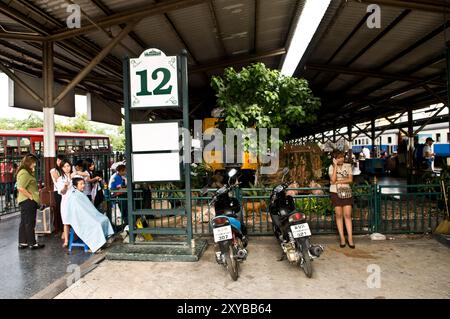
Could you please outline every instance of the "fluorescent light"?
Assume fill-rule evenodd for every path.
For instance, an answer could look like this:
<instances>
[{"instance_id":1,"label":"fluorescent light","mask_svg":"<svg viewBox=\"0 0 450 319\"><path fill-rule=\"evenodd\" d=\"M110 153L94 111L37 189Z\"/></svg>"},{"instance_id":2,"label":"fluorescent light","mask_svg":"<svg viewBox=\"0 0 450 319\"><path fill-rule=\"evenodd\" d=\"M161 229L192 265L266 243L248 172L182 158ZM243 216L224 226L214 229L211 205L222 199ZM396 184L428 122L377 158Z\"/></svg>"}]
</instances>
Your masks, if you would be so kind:
<instances>
[{"instance_id":1,"label":"fluorescent light","mask_svg":"<svg viewBox=\"0 0 450 319\"><path fill-rule=\"evenodd\" d=\"M305 52L315 33L331 1L332 0L307 0L297 24L285 59L281 71L282 74L288 76L292 76Z\"/></svg>"}]
</instances>

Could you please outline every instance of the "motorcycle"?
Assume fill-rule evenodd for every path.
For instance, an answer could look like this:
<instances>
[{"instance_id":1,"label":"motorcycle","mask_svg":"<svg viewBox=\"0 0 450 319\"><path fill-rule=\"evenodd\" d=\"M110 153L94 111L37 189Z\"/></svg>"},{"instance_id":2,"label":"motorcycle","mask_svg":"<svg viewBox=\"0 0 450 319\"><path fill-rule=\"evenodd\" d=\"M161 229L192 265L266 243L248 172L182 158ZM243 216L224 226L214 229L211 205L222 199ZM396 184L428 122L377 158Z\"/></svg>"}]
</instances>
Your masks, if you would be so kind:
<instances>
[{"instance_id":1,"label":"motorcycle","mask_svg":"<svg viewBox=\"0 0 450 319\"><path fill-rule=\"evenodd\" d=\"M312 277L313 270L312 265L312 260L319 257L324 250L321 245L312 245L310 240L311 236L311 232L305 214L297 211L292 196L286 194L286 190L290 184L289 182L283 182L285 177L290 170L284 167L282 180L281 184L273 188L270 198L269 210L271 215L273 231L283 251L280 261L287 258L289 262L300 266L308 278Z\"/></svg>"},{"instance_id":2,"label":"motorcycle","mask_svg":"<svg viewBox=\"0 0 450 319\"><path fill-rule=\"evenodd\" d=\"M216 190L208 206L214 205L216 217L212 219L211 224L213 231L216 262L224 266L228 271L232 279L235 281L239 278L239 263L244 261L247 258L248 252L246 248L248 243L246 227L239 219L238 215L240 214L241 206L239 202L236 198L230 197L229 193L240 185L237 181L231 186L231 178L237 173L237 169L232 169L228 174L229 179L227 184Z\"/></svg>"}]
</instances>

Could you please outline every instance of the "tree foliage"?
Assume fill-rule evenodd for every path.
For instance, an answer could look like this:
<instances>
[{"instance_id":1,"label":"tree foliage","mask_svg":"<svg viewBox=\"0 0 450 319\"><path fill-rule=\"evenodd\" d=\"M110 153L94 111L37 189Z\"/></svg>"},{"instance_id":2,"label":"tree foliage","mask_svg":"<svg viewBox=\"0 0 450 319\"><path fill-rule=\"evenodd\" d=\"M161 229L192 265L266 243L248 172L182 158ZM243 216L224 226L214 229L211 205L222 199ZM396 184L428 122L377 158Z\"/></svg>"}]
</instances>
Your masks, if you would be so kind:
<instances>
[{"instance_id":1,"label":"tree foliage","mask_svg":"<svg viewBox=\"0 0 450 319\"><path fill-rule=\"evenodd\" d=\"M320 106L320 99L314 96L306 80L282 75L279 71L269 69L262 63L255 63L238 72L231 67L224 70L223 76L213 76L211 82L211 86L216 92L218 106L224 109L224 124L228 127L244 130L248 128L280 128L280 139L283 140L290 132L292 126L308 123L313 123L316 119L316 114Z\"/></svg>"}]
</instances>

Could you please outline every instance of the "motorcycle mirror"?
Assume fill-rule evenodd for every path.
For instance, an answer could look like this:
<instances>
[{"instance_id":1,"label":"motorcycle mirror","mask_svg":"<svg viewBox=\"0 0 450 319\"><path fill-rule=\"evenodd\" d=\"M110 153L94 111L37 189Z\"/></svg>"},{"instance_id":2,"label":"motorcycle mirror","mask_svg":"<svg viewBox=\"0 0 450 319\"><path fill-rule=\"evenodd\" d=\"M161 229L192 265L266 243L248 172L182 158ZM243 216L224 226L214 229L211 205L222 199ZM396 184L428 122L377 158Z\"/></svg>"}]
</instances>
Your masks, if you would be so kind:
<instances>
[{"instance_id":1,"label":"motorcycle mirror","mask_svg":"<svg viewBox=\"0 0 450 319\"><path fill-rule=\"evenodd\" d=\"M235 174L236 176L237 170L233 168L234 169L231 169L228 173L229 178L233 177Z\"/></svg>"}]
</instances>

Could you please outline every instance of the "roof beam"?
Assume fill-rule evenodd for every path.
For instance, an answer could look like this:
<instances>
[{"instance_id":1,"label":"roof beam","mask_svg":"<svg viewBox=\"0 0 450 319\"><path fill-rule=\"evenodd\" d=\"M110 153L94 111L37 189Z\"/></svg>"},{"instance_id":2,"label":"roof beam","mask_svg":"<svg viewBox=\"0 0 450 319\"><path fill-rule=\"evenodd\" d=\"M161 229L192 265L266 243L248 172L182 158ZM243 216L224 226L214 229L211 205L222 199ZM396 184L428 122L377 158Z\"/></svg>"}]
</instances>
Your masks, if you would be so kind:
<instances>
[{"instance_id":1,"label":"roof beam","mask_svg":"<svg viewBox=\"0 0 450 319\"><path fill-rule=\"evenodd\" d=\"M102 0L91 0L91 2L97 6L105 15L109 16L114 14L115 12L105 5ZM128 36L136 42L141 48L146 49L147 49L147 44L133 31L131 31ZM122 24L118 25L122 28L123 28L126 26Z\"/></svg>"},{"instance_id":2,"label":"roof beam","mask_svg":"<svg viewBox=\"0 0 450 319\"><path fill-rule=\"evenodd\" d=\"M447 20L444 24L440 26L425 36L418 40L407 48L403 50L391 58L385 61L380 65L374 67L374 69L380 70L390 65L405 56L432 39L441 33L445 30L450 27L450 20ZM354 81L350 81L347 85L339 89L340 92L346 92L363 79L359 78ZM384 84L384 86L389 84L393 82L389 82Z\"/></svg>"},{"instance_id":3,"label":"roof beam","mask_svg":"<svg viewBox=\"0 0 450 319\"><path fill-rule=\"evenodd\" d=\"M68 92L76 87L76 85L80 83L92 70L95 66L103 60L122 39L140 22L140 19L129 24L111 41L103 49L75 78L71 81L67 87L63 89L63 90L54 100L53 104L56 106L65 96Z\"/></svg>"},{"instance_id":4,"label":"roof beam","mask_svg":"<svg viewBox=\"0 0 450 319\"><path fill-rule=\"evenodd\" d=\"M196 66L190 67L188 72L193 73L204 72L216 69L233 65L241 63L244 63L265 58L277 56L282 55L286 53L286 48L280 48L274 50L252 54L247 54L239 56L233 57L235 58L224 59Z\"/></svg>"},{"instance_id":5,"label":"roof beam","mask_svg":"<svg viewBox=\"0 0 450 319\"><path fill-rule=\"evenodd\" d=\"M439 13L441 14L445 12L450 14L450 5L447 1L439 0L356 0L359 2L370 4L375 4L388 6L400 8L404 8L421 11L428 12Z\"/></svg>"},{"instance_id":6,"label":"roof beam","mask_svg":"<svg viewBox=\"0 0 450 319\"><path fill-rule=\"evenodd\" d=\"M410 14L411 10L405 10L399 15L385 28L371 41L355 55L344 65L349 66L352 64L362 56L370 49L375 45L386 35L400 23L404 18ZM325 83L321 84L323 88L327 87L337 76L333 76L328 79ZM363 20L367 22L367 13L366 15ZM327 64L335 57L333 55ZM360 25L358 25L358 30L360 29ZM370 15L373 13L368 13Z\"/></svg>"},{"instance_id":7,"label":"roof beam","mask_svg":"<svg viewBox=\"0 0 450 319\"><path fill-rule=\"evenodd\" d=\"M108 27L125 23L132 20L145 18L188 7L200 4L211 0L169 0L156 4L155 3L143 5L137 8L114 14L110 16L93 21L94 23L77 29L66 30L62 30L47 37L47 41L58 41L66 39L91 32L96 30L100 27Z\"/></svg>"},{"instance_id":8,"label":"roof beam","mask_svg":"<svg viewBox=\"0 0 450 319\"><path fill-rule=\"evenodd\" d=\"M23 33L9 32L0 32L0 39L6 39L17 40L26 41L43 42L45 39L45 37L37 35Z\"/></svg>"},{"instance_id":9,"label":"roof beam","mask_svg":"<svg viewBox=\"0 0 450 319\"><path fill-rule=\"evenodd\" d=\"M388 73L382 72L378 72L371 70L353 69L345 66L329 65L325 65L310 63L303 68L306 70L314 70L323 72L327 72L341 74L354 75L368 77L387 79L395 81L414 82L421 81L425 80L420 78L406 75ZM427 83L434 85L446 85L446 82L442 81L434 80Z\"/></svg>"},{"instance_id":10,"label":"roof beam","mask_svg":"<svg viewBox=\"0 0 450 319\"><path fill-rule=\"evenodd\" d=\"M46 28L20 11L0 2L0 12L24 26L35 32L41 34L45 41L50 32L47 28ZM76 51L77 60L83 59L86 64L92 59L92 51L98 51L98 48L94 48L94 45L84 38L82 40L84 44L89 43L88 49L83 49L80 44L75 44L71 42L58 42L57 45L73 55ZM27 9L45 19L49 23L59 26L64 25L47 13L44 12L33 4L23 0L16 0L17 3ZM116 68L110 67L114 64L107 63L103 60L102 66L98 66L113 76L120 77L121 73L116 71Z\"/></svg>"},{"instance_id":11,"label":"roof beam","mask_svg":"<svg viewBox=\"0 0 450 319\"><path fill-rule=\"evenodd\" d=\"M228 56L228 55L224 42L222 38L222 33L220 25L219 25L216 13L215 5L213 0L212 1L208 1L208 4L210 11L214 27L215 27L218 41L219 45L221 49L224 54L224 56ZM259 0L254 0L257 1Z\"/></svg>"}]
</instances>

